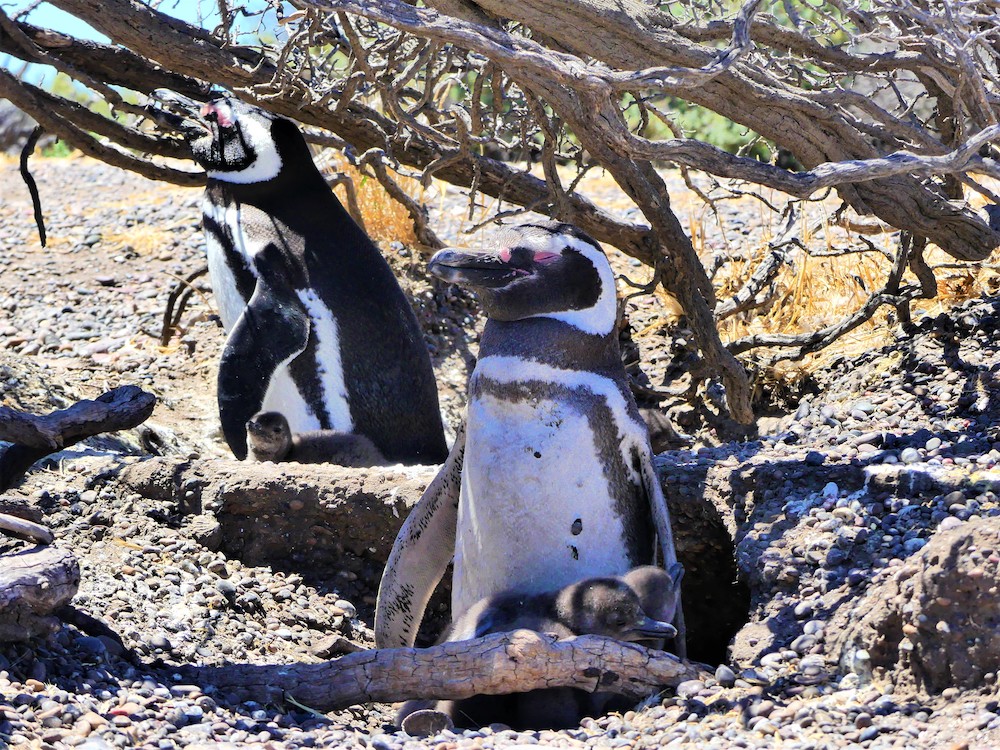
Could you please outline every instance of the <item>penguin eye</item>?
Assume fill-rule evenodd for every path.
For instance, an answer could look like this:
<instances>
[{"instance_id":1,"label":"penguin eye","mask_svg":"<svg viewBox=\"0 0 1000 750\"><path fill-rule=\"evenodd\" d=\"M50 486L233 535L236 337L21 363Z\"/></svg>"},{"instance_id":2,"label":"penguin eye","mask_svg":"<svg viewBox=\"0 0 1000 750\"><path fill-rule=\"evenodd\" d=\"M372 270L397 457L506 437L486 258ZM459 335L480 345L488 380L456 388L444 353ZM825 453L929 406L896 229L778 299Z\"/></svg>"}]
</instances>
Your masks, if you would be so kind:
<instances>
[{"instance_id":1,"label":"penguin eye","mask_svg":"<svg viewBox=\"0 0 1000 750\"><path fill-rule=\"evenodd\" d=\"M609 618L609 623L615 627L622 627L627 624L628 619L625 613L620 611L613 611Z\"/></svg>"}]
</instances>

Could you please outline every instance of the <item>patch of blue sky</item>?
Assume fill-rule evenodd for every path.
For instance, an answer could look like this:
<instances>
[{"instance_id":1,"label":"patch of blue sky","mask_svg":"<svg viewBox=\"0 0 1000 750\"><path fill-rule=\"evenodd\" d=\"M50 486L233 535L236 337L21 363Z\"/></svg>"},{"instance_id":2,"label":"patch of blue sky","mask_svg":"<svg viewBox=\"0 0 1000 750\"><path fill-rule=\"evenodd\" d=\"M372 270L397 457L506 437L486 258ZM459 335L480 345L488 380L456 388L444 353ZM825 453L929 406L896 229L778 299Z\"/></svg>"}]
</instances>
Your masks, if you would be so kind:
<instances>
[{"instance_id":1,"label":"patch of blue sky","mask_svg":"<svg viewBox=\"0 0 1000 750\"><path fill-rule=\"evenodd\" d=\"M48 3L36 4L35 0L5 0L0 5L8 16L16 18L28 8L28 13L18 19L40 27L63 33L78 39L108 44L112 40L82 20ZM285 35L271 3L266 0L249 0L242 5L245 12L236 12L233 18L235 37L243 44L262 34L271 39L283 39ZM218 2L203 0L166 0L155 5L159 12L203 29L214 30L221 21ZM25 67L24 62L10 55L0 55L0 66L22 76L24 80L44 88L52 87L57 72L52 66L32 64ZM292 7L286 7L285 14L293 11Z\"/></svg>"}]
</instances>

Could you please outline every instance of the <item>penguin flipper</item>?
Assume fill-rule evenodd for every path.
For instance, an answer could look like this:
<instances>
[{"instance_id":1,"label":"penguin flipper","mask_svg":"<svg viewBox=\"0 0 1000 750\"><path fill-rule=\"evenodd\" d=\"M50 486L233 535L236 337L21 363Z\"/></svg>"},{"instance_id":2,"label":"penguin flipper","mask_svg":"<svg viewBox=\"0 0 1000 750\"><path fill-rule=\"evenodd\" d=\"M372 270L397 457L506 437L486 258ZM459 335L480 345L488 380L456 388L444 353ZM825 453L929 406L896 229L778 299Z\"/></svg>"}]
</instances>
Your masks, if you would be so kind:
<instances>
[{"instance_id":1,"label":"penguin flipper","mask_svg":"<svg viewBox=\"0 0 1000 750\"><path fill-rule=\"evenodd\" d=\"M663 558L663 567L668 571L674 571L679 564L677 558L669 512L665 496L654 466L651 450L647 450L639 456L637 461L642 488L648 501ZM674 641L677 646L677 655L686 658L686 630L679 592L672 622L678 631ZM647 613L652 617L657 618L657 613Z\"/></svg>"},{"instance_id":2,"label":"penguin flipper","mask_svg":"<svg viewBox=\"0 0 1000 750\"><path fill-rule=\"evenodd\" d=\"M465 428L463 423L445 462L405 521L396 538L381 580L377 597L374 628L376 648L412 647L428 601L454 554L465 440Z\"/></svg>"},{"instance_id":3,"label":"penguin flipper","mask_svg":"<svg viewBox=\"0 0 1000 750\"><path fill-rule=\"evenodd\" d=\"M279 366L292 359L305 349L310 330L308 313L294 291L287 264L276 247L269 245L254 258L260 275L253 295L228 337L221 359L218 378L218 401L223 434L234 455L241 460L247 458L246 422L260 411L273 373Z\"/></svg>"}]
</instances>

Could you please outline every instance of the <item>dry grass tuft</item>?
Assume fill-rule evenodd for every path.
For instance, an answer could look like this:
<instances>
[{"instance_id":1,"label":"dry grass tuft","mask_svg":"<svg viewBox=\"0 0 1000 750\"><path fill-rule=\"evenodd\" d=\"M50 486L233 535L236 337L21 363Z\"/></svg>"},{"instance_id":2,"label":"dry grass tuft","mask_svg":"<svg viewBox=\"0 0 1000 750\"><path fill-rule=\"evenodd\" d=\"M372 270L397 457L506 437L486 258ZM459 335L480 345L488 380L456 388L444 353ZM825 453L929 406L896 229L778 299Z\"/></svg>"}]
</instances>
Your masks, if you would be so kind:
<instances>
[{"instance_id":1,"label":"dry grass tuft","mask_svg":"<svg viewBox=\"0 0 1000 750\"><path fill-rule=\"evenodd\" d=\"M720 326L720 335L726 343L756 333L800 334L831 326L859 309L871 294L882 288L890 271L890 260L880 252L872 250L828 257L815 257L794 248L789 262L780 272L776 281L776 293L764 307L726 319ZM1000 251L996 251L983 263L958 263L935 246L930 246L924 256L938 279L938 296L931 300L917 300L910 304L915 319L922 313L936 315L972 298L1000 293ZM872 318L825 349L798 362L779 363L771 374L781 379L794 379L819 368L837 356L854 356L890 343L898 333L898 328L889 320L891 309L883 306ZM737 291L768 252L767 242L778 228L766 225L762 238L753 245L740 248L749 258L727 264L715 278L718 299L727 299ZM823 236L809 236L808 226L816 226L821 214L815 210L804 218L800 238L813 252L823 253L864 247L864 243L848 231L828 228ZM869 238L887 252L895 252L895 235L886 234ZM916 279L908 270L904 275L903 284L918 284Z\"/></svg>"},{"instance_id":2,"label":"dry grass tuft","mask_svg":"<svg viewBox=\"0 0 1000 750\"><path fill-rule=\"evenodd\" d=\"M731 317L720 324L720 337L727 343L756 333L800 334L832 326L859 309L872 293L882 288L890 269L890 260L877 249L825 257L816 257L794 247L775 282L775 292L764 306ZM716 275L714 283L718 300L727 300L738 291L769 252L768 244L780 229L780 218L757 200L746 196L724 204L728 207L736 206L741 229L756 228L747 235L735 232L732 215L718 220L691 191L672 190L671 198L675 211L684 220L696 251L706 264L717 253L733 258ZM917 300L910 304L914 319L924 313L936 315L975 297L1000 294L1000 249L981 263L959 263L933 245L924 254L938 281L938 296L933 300ZM761 375L766 379L793 382L821 368L839 356L854 357L890 343L899 332L892 309L884 306L869 320L822 351L795 362L780 362ZM814 254L866 248L858 235L840 228L826 228L814 235L810 232L840 204L835 197L824 203L809 203L794 233ZM655 294L661 306L658 317L635 334L637 338L649 336L678 319L683 312L674 298L660 288ZM889 233L867 237L879 248L894 254L896 236ZM782 205L787 196L767 191L764 196L774 205ZM645 268L633 280L643 282L650 278ZM908 270L903 279L904 284L918 283Z\"/></svg>"},{"instance_id":3,"label":"dry grass tuft","mask_svg":"<svg viewBox=\"0 0 1000 750\"><path fill-rule=\"evenodd\" d=\"M339 173L348 177L353 183L365 228L372 239L384 246L393 241L398 241L410 247L418 244L411 219L405 207L392 198L377 179L363 174L346 160L342 154L330 150L316 160L325 176ZM407 194L419 198L423 192L420 183L415 180L395 174L390 168L389 173ZM333 189L345 208L349 206L346 188L339 184Z\"/></svg>"},{"instance_id":4,"label":"dry grass tuft","mask_svg":"<svg viewBox=\"0 0 1000 750\"><path fill-rule=\"evenodd\" d=\"M145 224L140 224L130 227L125 227L118 231L105 230L102 234L102 241L112 252L120 252L130 248L140 256L149 256L159 253L172 246L173 240L172 228Z\"/></svg>"}]
</instances>

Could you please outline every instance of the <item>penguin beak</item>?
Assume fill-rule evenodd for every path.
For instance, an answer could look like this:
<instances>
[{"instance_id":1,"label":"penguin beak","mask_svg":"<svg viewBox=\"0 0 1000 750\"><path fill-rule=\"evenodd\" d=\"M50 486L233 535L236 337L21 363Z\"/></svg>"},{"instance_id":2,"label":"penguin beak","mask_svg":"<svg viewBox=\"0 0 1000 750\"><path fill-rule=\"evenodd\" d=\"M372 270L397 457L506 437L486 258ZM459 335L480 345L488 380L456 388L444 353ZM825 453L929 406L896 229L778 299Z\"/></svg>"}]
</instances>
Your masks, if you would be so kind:
<instances>
[{"instance_id":1,"label":"penguin beak","mask_svg":"<svg viewBox=\"0 0 1000 750\"><path fill-rule=\"evenodd\" d=\"M145 110L151 119L164 126L177 131L188 138L196 138L211 132L205 124L197 117L202 105L195 100L167 89L157 89L150 94L150 102L146 105Z\"/></svg>"},{"instance_id":2,"label":"penguin beak","mask_svg":"<svg viewBox=\"0 0 1000 750\"><path fill-rule=\"evenodd\" d=\"M631 632L635 634L637 638L662 638L667 639L676 637L677 631L675 627L670 623L654 620L645 615L634 627Z\"/></svg>"},{"instance_id":3,"label":"penguin beak","mask_svg":"<svg viewBox=\"0 0 1000 750\"><path fill-rule=\"evenodd\" d=\"M432 257L428 265L428 271L444 281L464 286L494 288L503 287L516 278L530 274L527 269L517 267L510 262L510 254L504 259L497 253L472 251L447 248L439 251Z\"/></svg>"}]
</instances>

